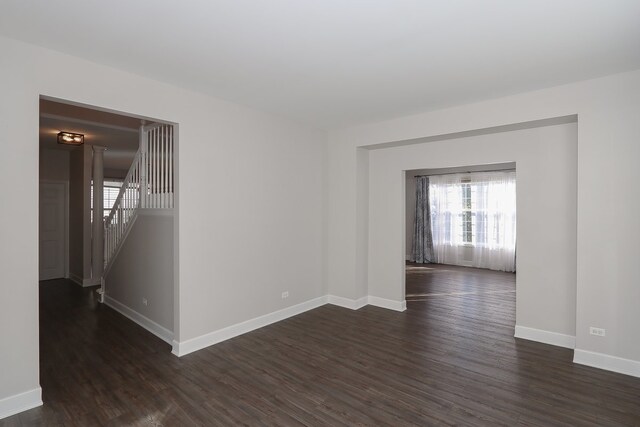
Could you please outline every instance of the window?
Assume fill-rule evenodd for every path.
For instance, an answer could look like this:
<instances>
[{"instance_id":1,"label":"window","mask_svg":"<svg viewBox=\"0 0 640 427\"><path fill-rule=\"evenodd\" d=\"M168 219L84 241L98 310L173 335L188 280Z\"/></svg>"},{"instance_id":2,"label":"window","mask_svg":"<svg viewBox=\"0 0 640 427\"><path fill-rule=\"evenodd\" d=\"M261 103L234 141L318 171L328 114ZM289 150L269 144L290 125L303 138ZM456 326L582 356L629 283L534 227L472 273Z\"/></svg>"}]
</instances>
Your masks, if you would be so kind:
<instances>
[{"instance_id":1,"label":"window","mask_svg":"<svg viewBox=\"0 0 640 427\"><path fill-rule=\"evenodd\" d=\"M513 236L513 242L515 246L515 172L479 173L443 175L430 177L430 203L434 240L449 245L485 246L498 247L511 244L510 236Z\"/></svg>"},{"instance_id":2,"label":"window","mask_svg":"<svg viewBox=\"0 0 640 427\"><path fill-rule=\"evenodd\" d=\"M464 265L506 271L515 271L516 217L516 183L514 170L503 172L486 172L433 176L429 177L429 194L432 237L435 262L446 264Z\"/></svg>"},{"instance_id":3,"label":"window","mask_svg":"<svg viewBox=\"0 0 640 427\"><path fill-rule=\"evenodd\" d=\"M461 186L461 202L462 210L460 214L461 218L461 242L470 244L473 243L473 221L474 213L472 209L472 191L471 184L463 183Z\"/></svg>"},{"instance_id":4,"label":"window","mask_svg":"<svg viewBox=\"0 0 640 427\"><path fill-rule=\"evenodd\" d=\"M429 176L429 195L430 213L434 258L436 263L462 265L506 271L515 271L516 217L516 183L514 170L502 172L486 172L433 176Z\"/></svg>"},{"instance_id":5,"label":"window","mask_svg":"<svg viewBox=\"0 0 640 427\"><path fill-rule=\"evenodd\" d=\"M108 181L104 181L103 190L103 216L108 216L110 212L114 205L122 185L121 181L110 180ZM91 220L93 223L93 181L91 181Z\"/></svg>"}]
</instances>

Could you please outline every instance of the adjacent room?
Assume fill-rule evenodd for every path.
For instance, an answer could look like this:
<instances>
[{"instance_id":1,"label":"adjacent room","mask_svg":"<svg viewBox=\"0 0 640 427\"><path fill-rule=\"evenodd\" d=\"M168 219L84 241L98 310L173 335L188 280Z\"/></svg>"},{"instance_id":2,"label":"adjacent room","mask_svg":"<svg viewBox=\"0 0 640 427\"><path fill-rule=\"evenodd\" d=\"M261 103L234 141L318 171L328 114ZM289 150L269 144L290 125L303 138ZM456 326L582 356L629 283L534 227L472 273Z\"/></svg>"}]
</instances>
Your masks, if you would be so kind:
<instances>
[{"instance_id":1,"label":"adjacent room","mask_svg":"<svg viewBox=\"0 0 640 427\"><path fill-rule=\"evenodd\" d=\"M75 332L67 325L92 323L77 317L82 312L89 317L110 316L111 309L137 323L168 343L172 343L174 323L174 204L175 186L173 126L152 120L102 110L66 101L44 98L39 101L39 300L41 316L42 371L45 385L55 383L52 378L67 377L79 364L68 362L79 355L77 349L93 339L92 330L81 329ZM72 387L49 388L50 393L72 393ZM105 324L98 329L103 339L112 329ZM81 332L86 334L81 340L77 337ZM90 359L98 356L90 353L86 357Z\"/></svg>"},{"instance_id":2,"label":"adjacent room","mask_svg":"<svg viewBox=\"0 0 640 427\"><path fill-rule=\"evenodd\" d=\"M438 297L453 297L462 298L515 293L516 255L516 176L514 163L494 165L485 165L443 169L428 169L407 171L406 186L406 300L416 302Z\"/></svg>"},{"instance_id":3,"label":"adjacent room","mask_svg":"<svg viewBox=\"0 0 640 427\"><path fill-rule=\"evenodd\" d=\"M332 1L270 0L152 1L4 0L0 6L0 181L5 183L0 224L0 426L239 425L318 425L640 426L640 311L640 257L637 185L640 180L640 3L636 0Z\"/></svg>"}]
</instances>

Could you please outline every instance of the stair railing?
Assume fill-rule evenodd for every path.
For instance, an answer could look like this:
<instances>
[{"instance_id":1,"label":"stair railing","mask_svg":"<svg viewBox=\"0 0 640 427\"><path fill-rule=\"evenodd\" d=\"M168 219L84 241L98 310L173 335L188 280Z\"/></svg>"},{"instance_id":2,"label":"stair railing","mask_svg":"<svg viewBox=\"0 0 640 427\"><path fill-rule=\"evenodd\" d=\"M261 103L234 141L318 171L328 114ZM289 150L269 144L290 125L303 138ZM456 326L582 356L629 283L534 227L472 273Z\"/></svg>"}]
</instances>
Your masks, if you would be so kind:
<instances>
[{"instance_id":1,"label":"stair railing","mask_svg":"<svg viewBox=\"0 0 640 427\"><path fill-rule=\"evenodd\" d=\"M135 219L139 208L164 209L172 209L174 205L174 176L173 172L174 162L173 125L153 125L149 127L141 127L141 142L140 147L123 182L113 207L109 214L105 219L104 252L105 272L118 250Z\"/></svg>"},{"instance_id":2,"label":"stair railing","mask_svg":"<svg viewBox=\"0 0 640 427\"><path fill-rule=\"evenodd\" d=\"M145 161L144 165L146 180L146 191L142 192L141 208L158 208L162 209L173 208L174 204L173 147L173 126L167 125L153 126L145 132L147 133L145 148Z\"/></svg>"},{"instance_id":3,"label":"stair railing","mask_svg":"<svg viewBox=\"0 0 640 427\"><path fill-rule=\"evenodd\" d=\"M105 236L104 241L105 249L104 251L105 265L106 267L117 251L118 247L133 221L140 203L141 178L140 169L142 162L142 157L140 149L136 154L129 170L123 182L110 214L105 219Z\"/></svg>"}]
</instances>

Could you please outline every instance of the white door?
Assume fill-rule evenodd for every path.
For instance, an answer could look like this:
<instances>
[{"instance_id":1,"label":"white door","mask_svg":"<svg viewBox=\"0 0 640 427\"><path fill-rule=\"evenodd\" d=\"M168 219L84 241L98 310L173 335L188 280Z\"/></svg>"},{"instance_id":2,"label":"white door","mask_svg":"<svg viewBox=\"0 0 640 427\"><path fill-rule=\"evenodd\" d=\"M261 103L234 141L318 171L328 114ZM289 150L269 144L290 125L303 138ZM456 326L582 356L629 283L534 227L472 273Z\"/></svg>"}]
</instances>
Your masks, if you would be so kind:
<instances>
[{"instance_id":1,"label":"white door","mask_svg":"<svg viewBox=\"0 0 640 427\"><path fill-rule=\"evenodd\" d=\"M46 280L65 277L66 249L66 187L64 183L47 183L41 182L40 187L39 230L39 280Z\"/></svg>"}]
</instances>

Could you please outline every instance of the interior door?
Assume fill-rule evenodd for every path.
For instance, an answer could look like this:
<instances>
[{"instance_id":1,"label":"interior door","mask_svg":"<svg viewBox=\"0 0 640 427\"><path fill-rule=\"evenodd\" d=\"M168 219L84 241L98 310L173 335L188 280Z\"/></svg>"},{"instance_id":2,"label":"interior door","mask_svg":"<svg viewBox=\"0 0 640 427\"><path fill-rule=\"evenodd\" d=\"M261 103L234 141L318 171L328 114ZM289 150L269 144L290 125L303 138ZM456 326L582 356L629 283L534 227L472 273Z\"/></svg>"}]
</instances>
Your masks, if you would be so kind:
<instances>
[{"instance_id":1,"label":"interior door","mask_svg":"<svg viewBox=\"0 0 640 427\"><path fill-rule=\"evenodd\" d=\"M39 229L39 280L46 280L65 277L66 251L66 187L64 183L46 183L42 182L40 186Z\"/></svg>"}]
</instances>

